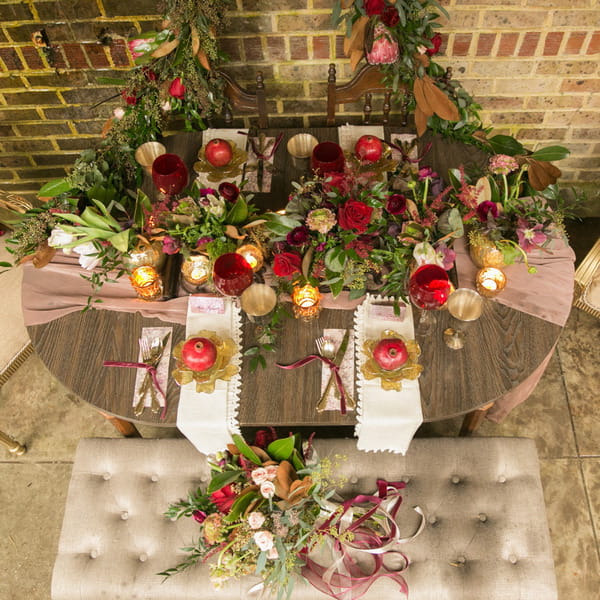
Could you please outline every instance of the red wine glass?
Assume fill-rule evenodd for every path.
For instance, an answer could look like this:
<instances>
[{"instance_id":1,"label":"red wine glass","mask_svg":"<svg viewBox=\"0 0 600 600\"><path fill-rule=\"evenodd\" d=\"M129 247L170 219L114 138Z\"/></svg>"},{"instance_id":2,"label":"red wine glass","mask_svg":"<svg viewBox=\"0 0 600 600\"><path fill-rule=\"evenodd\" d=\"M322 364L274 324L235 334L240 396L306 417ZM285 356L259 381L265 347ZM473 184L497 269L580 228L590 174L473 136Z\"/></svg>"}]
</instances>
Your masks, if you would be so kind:
<instances>
[{"instance_id":1,"label":"red wine glass","mask_svg":"<svg viewBox=\"0 0 600 600\"><path fill-rule=\"evenodd\" d=\"M422 310L419 325L431 325L431 320L430 311L441 308L447 301L452 289L447 272L442 267L432 264L425 264L416 269L411 275L409 279L409 296L414 305Z\"/></svg>"},{"instance_id":2,"label":"red wine glass","mask_svg":"<svg viewBox=\"0 0 600 600\"><path fill-rule=\"evenodd\" d=\"M252 267L242 255L235 253L227 253L218 257L215 262L213 268L213 282L218 291L224 295L229 296L238 296L247 288L252 284L254 273Z\"/></svg>"},{"instance_id":3,"label":"red wine glass","mask_svg":"<svg viewBox=\"0 0 600 600\"><path fill-rule=\"evenodd\" d=\"M166 195L174 195L179 193L186 187L188 180L188 172L185 163L178 155L166 153L159 156L155 159L152 165L152 178L155 185L160 192Z\"/></svg>"},{"instance_id":4,"label":"red wine glass","mask_svg":"<svg viewBox=\"0 0 600 600\"><path fill-rule=\"evenodd\" d=\"M317 174L322 176L329 172L344 172L345 159L342 148L337 143L326 141L318 144L314 147L311 158L311 169Z\"/></svg>"}]
</instances>

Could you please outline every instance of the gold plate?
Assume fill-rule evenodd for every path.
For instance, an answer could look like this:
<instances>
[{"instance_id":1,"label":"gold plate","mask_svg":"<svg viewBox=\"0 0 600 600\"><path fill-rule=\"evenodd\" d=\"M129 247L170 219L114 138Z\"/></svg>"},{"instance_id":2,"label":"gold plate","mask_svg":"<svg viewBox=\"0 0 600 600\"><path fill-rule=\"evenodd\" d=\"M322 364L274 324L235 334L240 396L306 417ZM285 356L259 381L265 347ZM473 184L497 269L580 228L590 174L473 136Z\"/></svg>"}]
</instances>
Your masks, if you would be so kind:
<instances>
[{"instance_id":1,"label":"gold plate","mask_svg":"<svg viewBox=\"0 0 600 600\"><path fill-rule=\"evenodd\" d=\"M204 152L206 147L202 146L198 152L198 161L194 163L193 168L196 173L205 177L208 182L217 183L227 179L232 179L241 175L243 171L243 167L248 157L247 152L239 147L232 140L226 140L231 144L233 151L233 156L231 161L225 167L215 167L206 160Z\"/></svg>"}]
</instances>

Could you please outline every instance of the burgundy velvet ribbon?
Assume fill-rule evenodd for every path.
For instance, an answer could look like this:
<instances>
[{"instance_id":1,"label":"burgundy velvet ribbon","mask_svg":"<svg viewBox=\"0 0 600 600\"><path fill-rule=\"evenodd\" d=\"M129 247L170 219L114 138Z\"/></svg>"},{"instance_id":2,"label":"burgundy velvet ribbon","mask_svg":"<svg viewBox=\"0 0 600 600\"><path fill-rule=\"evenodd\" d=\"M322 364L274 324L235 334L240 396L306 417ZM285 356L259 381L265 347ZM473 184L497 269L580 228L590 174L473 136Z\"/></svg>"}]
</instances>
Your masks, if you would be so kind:
<instances>
[{"instance_id":1,"label":"burgundy velvet ribbon","mask_svg":"<svg viewBox=\"0 0 600 600\"><path fill-rule=\"evenodd\" d=\"M405 162L413 163L414 164L420 162L427 154L431 150L432 144L431 142L427 143L423 151L422 155L417 157L418 158L413 159L407 154L404 151L401 147L391 142L388 142L382 139L381 141L385 143L391 147L399 151L402 157Z\"/></svg>"},{"instance_id":2,"label":"burgundy velvet ribbon","mask_svg":"<svg viewBox=\"0 0 600 600\"><path fill-rule=\"evenodd\" d=\"M249 138L250 143L252 147L253 152L258 159L264 160L268 160L272 158L276 150L280 144L282 140L283 136L283 131L277 137L269 153L264 153L260 151L256 144L256 138L253 137Z\"/></svg>"},{"instance_id":3,"label":"burgundy velvet ribbon","mask_svg":"<svg viewBox=\"0 0 600 600\"><path fill-rule=\"evenodd\" d=\"M167 405L166 396L161 387L158 381L156 367L150 365L145 363L135 362L113 361L104 361L102 366L133 368L143 368L150 374L153 384L164 400L164 404L160 418L163 421L166 415Z\"/></svg>"},{"instance_id":4,"label":"burgundy velvet ribbon","mask_svg":"<svg viewBox=\"0 0 600 600\"><path fill-rule=\"evenodd\" d=\"M384 547L395 538L398 526L394 522L389 536L382 536L363 524L376 513L381 504L388 496L390 488L394 490L391 495L394 499L388 513L394 520L402 500L398 491L406 486L403 482L388 482L384 480L377 480L378 496L358 495L342 504L342 512L334 512L317 530L326 533L333 527L341 535L340 525L343 516L352 506L367 503L374 504L363 516L356 520L345 530L353 534L352 548L370 553L373 559L373 566L370 574L365 574L337 535L332 537L334 549L340 557L347 574L338 572L328 573L329 569L317 563L308 556L308 548L304 548L300 553L305 562L301 573L315 588L337 600L352 600L361 598L376 580L382 577L389 578L397 583L402 593L408 596L408 587L401 573L408 565L408 558L402 553L406 566L400 571L389 571L383 563Z\"/></svg>"},{"instance_id":5,"label":"burgundy velvet ribbon","mask_svg":"<svg viewBox=\"0 0 600 600\"><path fill-rule=\"evenodd\" d=\"M308 364L314 360L320 360L329 366L334 376L334 380L339 391L340 395L340 411L342 415L346 415L346 397L345 390L339 371L339 366L334 363L333 361L320 355L313 354L306 357L289 365L283 365L276 363L277 366L286 370L291 370L302 367L307 364Z\"/></svg>"}]
</instances>

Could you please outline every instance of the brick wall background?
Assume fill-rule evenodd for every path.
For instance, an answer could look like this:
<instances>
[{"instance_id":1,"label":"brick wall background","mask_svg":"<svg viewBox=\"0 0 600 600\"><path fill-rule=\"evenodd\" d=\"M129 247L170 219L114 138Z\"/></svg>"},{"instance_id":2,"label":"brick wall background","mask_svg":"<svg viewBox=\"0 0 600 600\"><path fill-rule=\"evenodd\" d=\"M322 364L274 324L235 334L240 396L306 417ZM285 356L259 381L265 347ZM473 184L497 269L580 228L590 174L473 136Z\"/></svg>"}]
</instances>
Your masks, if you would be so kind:
<instances>
[{"instance_id":1,"label":"brick wall background","mask_svg":"<svg viewBox=\"0 0 600 600\"><path fill-rule=\"evenodd\" d=\"M513 134L528 147L562 144L571 149L571 156L560 163L564 183L572 183L597 199L600 181L600 1L594 0L442 0L452 19L442 24L444 41L438 63L453 67L455 76L483 107L483 123L494 126L495 132ZM124 40L136 33L156 29L159 16L156 0L0 0L0 189L32 197L44 182L66 174L81 150L96 145L104 121L118 103L118 98L96 105L119 91L115 87L98 85L97 76L121 76L132 66ZM232 61L225 68L243 84L252 84L256 71L263 70L269 98L273 125L323 124L326 107L325 96L328 62L338 63L338 80L347 80L351 74L342 50L343 33L332 29L330 15L332 0L235 0L228 31L220 42Z\"/></svg>"}]
</instances>

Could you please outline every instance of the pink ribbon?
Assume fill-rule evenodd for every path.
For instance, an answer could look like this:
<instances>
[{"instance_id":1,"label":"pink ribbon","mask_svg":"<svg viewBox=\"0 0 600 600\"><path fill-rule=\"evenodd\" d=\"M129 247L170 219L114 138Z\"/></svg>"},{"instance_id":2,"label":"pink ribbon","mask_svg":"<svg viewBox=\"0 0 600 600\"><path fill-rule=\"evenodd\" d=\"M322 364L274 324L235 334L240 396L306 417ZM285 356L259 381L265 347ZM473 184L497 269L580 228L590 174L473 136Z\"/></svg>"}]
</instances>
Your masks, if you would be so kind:
<instances>
[{"instance_id":1,"label":"pink ribbon","mask_svg":"<svg viewBox=\"0 0 600 600\"><path fill-rule=\"evenodd\" d=\"M162 397L164 401L160 418L162 421L166 417L167 405L167 401L166 396L161 387L158 381L156 367L150 365L145 363L135 362L111 361L104 361L102 366L114 367L137 368L143 368L150 374L153 384Z\"/></svg>"},{"instance_id":2,"label":"pink ribbon","mask_svg":"<svg viewBox=\"0 0 600 600\"><path fill-rule=\"evenodd\" d=\"M311 354L304 358L289 365L283 365L276 363L277 366L286 370L291 370L302 367L317 359L329 366L334 376L334 380L339 391L340 395L340 411L342 415L346 415L346 397L345 390L339 371L339 366L329 359L320 355Z\"/></svg>"},{"instance_id":3,"label":"pink ribbon","mask_svg":"<svg viewBox=\"0 0 600 600\"><path fill-rule=\"evenodd\" d=\"M401 570L391 571L382 563L385 552L398 552L390 548L398 541L399 533L395 518L402 500L398 490L405 488L405 483L377 480L378 496L359 495L342 503L342 512L335 511L317 530L326 533L333 527L338 535L332 536L333 548L338 556L332 567L324 567L308 557L308 548L304 548L300 553L306 564L302 569L302 574L315 588L338 600L360 599L376 580L382 577L388 578L396 582L402 593L408 596L408 587L401 573L408 567L409 561L403 553L399 552L405 564ZM382 509L390 529L387 535L380 535L364 524L376 513ZM342 531L341 526L345 515L354 505L358 505L371 502L372 507ZM350 553L349 548L370 554L373 559L373 566L370 574L365 574ZM340 536L345 532L352 532L352 544L340 541ZM381 507L384 500L390 504L386 511ZM342 565L345 572L339 572Z\"/></svg>"}]
</instances>

